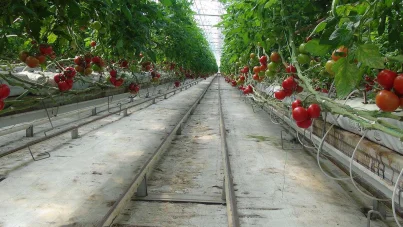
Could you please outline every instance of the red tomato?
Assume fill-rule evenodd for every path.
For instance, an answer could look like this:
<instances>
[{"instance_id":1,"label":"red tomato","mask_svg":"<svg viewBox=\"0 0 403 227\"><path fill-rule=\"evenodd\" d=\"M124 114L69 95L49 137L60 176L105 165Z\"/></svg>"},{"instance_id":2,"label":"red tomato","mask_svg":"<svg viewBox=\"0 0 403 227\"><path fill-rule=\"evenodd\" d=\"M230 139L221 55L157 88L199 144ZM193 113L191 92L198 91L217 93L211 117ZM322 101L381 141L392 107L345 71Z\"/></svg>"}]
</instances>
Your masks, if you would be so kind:
<instances>
[{"instance_id":1,"label":"red tomato","mask_svg":"<svg viewBox=\"0 0 403 227\"><path fill-rule=\"evenodd\" d=\"M284 90L284 91L286 95L286 97L288 97L292 95L293 94L293 90Z\"/></svg>"},{"instance_id":2,"label":"red tomato","mask_svg":"<svg viewBox=\"0 0 403 227\"><path fill-rule=\"evenodd\" d=\"M274 93L275 98L279 100L283 100L286 96L286 94L284 90L280 90L275 92Z\"/></svg>"},{"instance_id":3,"label":"red tomato","mask_svg":"<svg viewBox=\"0 0 403 227\"><path fill-rule=\"evenodd\" d=\"M295 81L293 77L289 77L283 81L282 86L285 90L292 90L296 88L297 87L297 83Z\"/></svg>"},{"instance_id":4,"label":"red tomato","mask_svg":"<svg viewBox=\"0 0 403 227\"><path fill-rule=\"evenodd\" d=\"M112 69L110 72L110 75L111 77L115 77L115 79L117 75L117 71Z\"/></svg>"},{"instance_id":5,"label":"red tomato","mask_svg":"<svg viewBox=\"0 0 403 227\"><path fill-rule=\"evenodd\" d=\"M298 127L306 129L310 127L312 125L312 121L311 119L307 119L307 120L300 122L298 122L296 123Z\"/></svg>"},{"instance_id":6,"label":"red tomato","mask_svg":"<svg viewBox=\"0 0 403 227\"><path fill-rule=\"evenodd\" d=\"M84 61L84 59L80 56L76 56L74 59L74 63L77 65L81 65Z\"/></svg>"},{"instance_id":7,"label":"red tomato","mask_svg":"<svg viewBox=\"0 0 403 227\"><path fill-rule=\"evenodd\" d=\"M298 85L296 91L298 92L296 93L301 93L303 91L303 87L302 87Z\"/></svg>"},{"instance_id":8,"label":"red tomato","mask_svg":"<svg viewBox=\"0 0 403 227\"><path fill-rule=\"evenodd\" d=\"M253 71L256 75L257 74L260 72L260 67L259 66L255 66L253 69Z\"/></svg>"},{"instance_id":9,"label":"red tomato","mask_svg":"<svg viewBox=\"0 0 403 227\"><path fill-rule=\"evenodd\" d=\"M320 107L318 104L311 104L308 108L307 110L310 118L316 118L320 117L321 108Z\"/></svg>"},{"instance_id":10,"label":"red tomato","mask_svg":"<svg viewBox=\"0 0 403 227\"><path fill-rule=\"evenodd\" d=\"M394 85L394 81L398 74L390 70L386 69L385 69L378 73L377 78L378 83L385 89L388 90L392 89Z\"/></svg>"},{"instance_id":11,"label":"red tomato","mask_svg":"<svg viewBox=\"0 0 403 227\"><path fill-rule=\"evenodd\" d=\"M69 90L69 86L70 87L68 83L65 81L61 81L58 83L58 87L61 92Z\"/></svg>"},{"instance_id":12,"label":"red tomato","mask_svg":"<svg viewBox=\"0 0 403 227\"><path fill-rule=\"evenodd\" d=\"M245 80L245 76L241 76L239 77L240 81L244 81Z\"/></svg>"},{"instance_id":13,"label":"red tomato","mask_svg":"<svg viewBox=\"0 0 403 227\"><path fill-rule=\"evenodd\" d=\"M395 91L396 92L400 94L403 94L403 74L399 74L395 79L394 81L393 88Z\"/></svg>"},{"instance_id":14,"label":"red tomato","mask_svg":"<svg viewBox=\"0 0 403 227\"><path fill-rule=\"evenodd\" d=\"M0 84L0 100L2 100L6 98L10 95L10 89L8 85L6 84Z\"/></svg>"},{"instance_id":15,"label":"red tomato","mask_svg":"<svg viewBox=\"0 0 403 227\"><path fill-rule=\"evenodd\" d=\"M392 112L396 110L400 105L400 100L396 94L387 90L382 90L378 92L375 99L376 103L377 106L383 111L388 112Z\"/></svg>"},{"instance_id":16,"label":"red tomato","mask_svg":"<svg viewBox=\"0 0 403 227\"><path fill-rule=\"evenodd\" d=\"M121 78L119 79L117 79L114 84L116 88L117 87L120 87L124 82L125 81Z\"/></svg>"},{"instance_id":17,"label":"red tomato","mask_svg":"<svg viewBox=\"0 0 403 227\"><path fill-rule=\"evenodd\" d=\"M302 101L300 99L296 99L293 103L292 101L292 109L295 109L297 107L301 107L302 105Z\"/></svg>"},{"instance_id":18,"label":"red tomato","mask_svg":"<svg viewBox=\"0 0 403 227\"><path fill-rule=\"evenodd\" d=\"M63 70L65 70L64 73L65 76L68 77L72 78L73 77L76 75L76 72L74 68L72 67L68 67Z\"/></svg>"},{"instance_id":19,"label":"red tomato","mask_svg":"<svg viewBox=\"0 0 403 227\"><path fill-rule=\"evenodd\" d=\"M35 68L39 66L39 60L37 58L30 56L29 55L26 59L25 63L26 63L28 67L33 68Z\"/></svg>"},{"instance_id":20,"label":"red tomato","mask_svg":"<svg viewBox=\"0 0 403 227\"><path fill-rule=\"evenodd\" d=\"M259 80L259 76L256 74L253 75L253 80L257 80L255 81Z\"/></svg>"},{"instance_id":21,"label":"red tomato","mask_svg":"<svg viewBox=\"0 0 403 227\"><path fill-rule=\"evenodd\" d=\"M272 52L270 56L270 60L273 62L277 62L276 63L280 62L281 58L279 54L276 52Z\"/></svg>"},{"instance_id":22,"label":"red tomato","mask_svg":"<svg viewBox=\"0 0 403 227\"><path fill-rule=\"evenodd\" d=\"M296 107L296 108L292 110L292 114L293 118L296 122L300 122L305 121L309 119L309 115L307 111L304 107Z\"/></svg>"},{"instance_id":23,"label":"red tomato","mask_svg":"<svg viewBox=\"0 0 403 227\"><path fill-rule=\"evenodd\" d=\"M267 58L264 54L259 60L262 65L267 65Z\"/></svg>"},{"instance_id":24,"label":"red tomato","mask_svg":"<svg viewBox=\"0 0 403 227\"><path fill-rule=\"evenodd\" d=\"M46 57L44 55L40 55L36 57L38 60L40 64L44 64L46 61Z\"/></svg>"},{"instance_id":25,"label":"red tomato","mask_svg":"<svg viewBox=\"0 0 403 227\"><path fill-rule=\"evenodd\" d=\"M263 72L267 70L267 64L264 64L260 66L260 72Z\"/></svg>"},{"instance_id":26,"label":"red tomato","mask_svg":"<svg viewBox=\"0 0 403 227\"><path fill-rule=\"evenodd\" d=\"M297 72L296 68L292 65L290 65L286 67L286 72L289 73L296 73Z\"/></svg>"},{"instance_id":27,"label":"red tomato","mask_svg":"<svg viewBox=\"0 0 403 227\"><path fill-rule=\"evenodd\" d=\"M332 58L335 62L339 60L340 58L345 57L346 57L348 53L348 49L346 47L342 46L341 46L332 53Z\"/></svg>"},{"instance_id":28,"label":"red tomato","mask_svg":"<svg viewBox=\"0 0 403 227\"><path fill-rule=\"evenodd\" d=\"M96 42L94 41L93 41L90 43L91 47L95 47L96 46Z\"/></svg>"}]
</instances>

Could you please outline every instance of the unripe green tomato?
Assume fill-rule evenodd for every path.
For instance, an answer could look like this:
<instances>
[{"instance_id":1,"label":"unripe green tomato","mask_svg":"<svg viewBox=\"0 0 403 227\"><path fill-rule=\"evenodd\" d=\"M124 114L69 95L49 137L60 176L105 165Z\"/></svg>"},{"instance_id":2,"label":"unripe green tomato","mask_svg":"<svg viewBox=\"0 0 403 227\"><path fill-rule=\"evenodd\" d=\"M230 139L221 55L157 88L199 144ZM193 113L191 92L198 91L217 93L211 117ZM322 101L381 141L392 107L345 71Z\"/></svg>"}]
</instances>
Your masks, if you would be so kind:
<instances>
[{"instance_id":1,"label":"unripe green tomato","mask_svg":"<svg viewBox=\"0 0 403 227\"><path fill-rule=\"evenodd\" d=\"M276 77L275 76L276 74L277 73L272 71L268 70L265 72L265 75L270 78Z\"/></svg>"},{"instance_id":2,"label":"unripe green tomato","mask_svg":"<svg viewBox=\"0 0 403 227\"><path fill-rule=\"evenodd\" d=\"M333 66L335 62L334 60L330 60L326 62L325 68L328 73L333 76L335 75L335 74L332 69L332 65Z\"/></svg>"},{"instance_id":3,"label":"unripe green tomato","mask_svg":"<svg viewBox=\"0 0 403 227\"><path fill-rule=\"evenodd\" d=\"M306 43L302 43L299 47L299 49L298 49L301 54L307 54L308 53L305 49Z\"/></svg>"},{"instance_id":4,"label":"unripe green tomato","mask_svg":"<svg viewBox=\"0 0 403 227\"><path fill-rule=\"evenodd\" d=\"M270 62L267 67L268 67L268 71L275 72L277 72L278 64L274 62Z\"/></svg>"},{"instance_id":5,"label":"unripe green tomato","mask_svg":"<svg viewBox=\"0 0 403 227\"><path fill-rule=\"evenodd\" d=\"M304 54L299 54L297 57L298 62L303 65L310 63L311 59L309 56L310 55Z\"/></svg>"},{"instance_id":6,"label":"unripe green tomato","mask_svg":"<svg viewBox=\"0 0 403 227\"><path fill-rule=\"evenodd\" d=\"M101 28L102 27L100 22L98 21L94 21L91 25L92 28L96 30L100 30Z\"/></svg>"}]
</instances>

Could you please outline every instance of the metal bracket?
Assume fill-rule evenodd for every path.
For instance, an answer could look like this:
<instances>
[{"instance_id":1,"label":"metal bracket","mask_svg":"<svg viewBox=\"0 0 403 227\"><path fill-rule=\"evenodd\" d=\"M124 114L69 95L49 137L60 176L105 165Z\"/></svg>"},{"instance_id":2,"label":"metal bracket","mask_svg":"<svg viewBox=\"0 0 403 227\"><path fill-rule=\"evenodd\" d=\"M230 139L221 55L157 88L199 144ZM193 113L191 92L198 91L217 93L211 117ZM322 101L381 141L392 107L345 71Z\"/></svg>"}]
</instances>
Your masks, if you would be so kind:
<instances>
[{"instance_id":1,"label":"metal bracket","mask_svg":"<svg viewBox=\"0 0 403 227\"><path fill-rule=\"evenodd\" d=\"M140 197L144 197L148 195L147 188L147 178L145 174L141 183L137 189L137 191L136 196Z\"/></svg>"},{"instance_id":2,"label":"metal bracket","mask_svg":"<svg viewBox=\"0 0 403 227\"><path fill-rule=\"evenodd\" d=\"M34 127L35 126L31 125L26 129L26 137L33 137L34 135Z\"/></svg>"},{"instance_id":3,"label":"metal bracket","mask_svg":"<svg viewBox=\"0 0 403 227\"><path fill-rule=\"evenodd\" d=\"M371 214L376 214L378 216L384 221L386 217L386 210L381 208L381 205L383 205L376 200L373 200L373 209L369 210L367 214L367 227L370 227L371 221L371 216L373 217L375 216Z\"/></svg>"},{"instance_id":4,"label":"metal bracket","mask_svg":"<svg viewBox=\"0 0 403 227\"><path fill-rule=\"evenodd\" d=\"M291 136L292 138L287 140L284 135L284 134L289 135L286 130L282 130L280 134L281 138L281 145L283 150L296 150L301 149L303 148L301 144L292 136ZM288 147L286 147L285 144L292 144ZM285 143L285 141L287 142L289 143Z\"/></svg>"},{"instance_id":5,"label":"metal bracket","mask_svg":"<svg viewBox=\"0 0 403 227\"><path fill-rule=\"evenodd\" d=\"M46 154L46 157L43 157L39 159L35 159L35 158L29 146L28 145L28 149L33 160L36 161L37 161L49 158L50 157L50 153L46 152L38 154L38 156L45 156Z\"/></svg>"}]
</instances>

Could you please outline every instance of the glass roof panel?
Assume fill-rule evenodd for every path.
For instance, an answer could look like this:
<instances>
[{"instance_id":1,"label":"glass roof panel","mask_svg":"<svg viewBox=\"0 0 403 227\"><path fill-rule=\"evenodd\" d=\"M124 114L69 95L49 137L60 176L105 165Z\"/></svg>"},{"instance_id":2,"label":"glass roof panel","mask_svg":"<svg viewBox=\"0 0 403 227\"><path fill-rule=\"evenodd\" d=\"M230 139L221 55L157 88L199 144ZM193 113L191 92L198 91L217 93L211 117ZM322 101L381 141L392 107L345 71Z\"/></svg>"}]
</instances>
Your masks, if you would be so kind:
<instances>
[{"instance_id":1,"label":"glass roof panel","mask_svg":"<svg viewBox=\"0 0 403 227\"><path fill-rule=\"evenodd\" d=\"M215 27L221 20L220 16L226 12L222 4L217 0L193 0L193 4L192 8L195 13L195 19L200 28L203 30L213 52L217 60L217 64L220 65L220 60L223 43L223 36L220 28Z\"/></svg>"}]
</instances>

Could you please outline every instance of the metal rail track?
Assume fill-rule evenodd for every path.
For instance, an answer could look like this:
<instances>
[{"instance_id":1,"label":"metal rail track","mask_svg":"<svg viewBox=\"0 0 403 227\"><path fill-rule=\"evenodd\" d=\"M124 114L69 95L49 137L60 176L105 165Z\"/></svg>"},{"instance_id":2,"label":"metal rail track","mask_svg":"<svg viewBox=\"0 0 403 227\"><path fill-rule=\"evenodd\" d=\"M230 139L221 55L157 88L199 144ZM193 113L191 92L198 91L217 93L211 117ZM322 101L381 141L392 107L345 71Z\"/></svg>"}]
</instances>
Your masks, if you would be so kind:
<instances>
[{"instance_id":1,"label":"metal rail track","mask_svg":"<svg viewBox=\"0 0 403 227\"><path fill-rule=\"evenodd\" d=\"M104 115L100 116L79 124L68 127L64 129L51 134L48 134L44 137L29 142L23 145L16 147L5 152L0 154L0 158L29 147L39 143L50 139L58 136L65 133L76 131L81 127L105 118L118 113L123 112L125 117L127 114L127 110L129 109L151 101L154 105L157 99L162 97L167 98L167 95L181 91L198 83L201 80L197 80L193 82L183 86L165 93L148 98L145 99L140 102L135 103L131 105L128 105L123 108L110 112Z\"/></svg>"},{"instance_id":2,"label":"metal rail track","mask_svg":"<svg viewBox=\"0 0 403 227\"><path fill-rule=\"evenodd\" d=\"M216 76L210 83L181 119L162 142L152 155L143 166L140 171L135 177L125 192L123 193L109 210L103 218L97 225L99 227L112 226L115 220L135 194L142 185L146 184L148 176L150 175L155 165L170 145L175 136L180 133L184 124L192 114L211 86L214 81L218 79L220 85L220 80ZM221 97L219 94L220 116L220 123L221 145L222 152L225 165L224 169L225 173L225 180L224 184L225 200L227 205L228 227L239 227L239 220L238 216L231 172L226 141L224 119L221 104ZM218 91L220 94L220 86Z\"/></svg>"}]
</instances>

